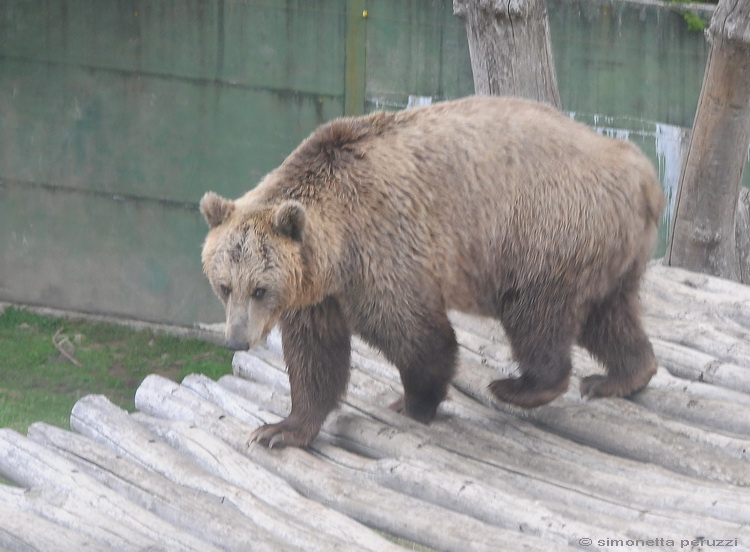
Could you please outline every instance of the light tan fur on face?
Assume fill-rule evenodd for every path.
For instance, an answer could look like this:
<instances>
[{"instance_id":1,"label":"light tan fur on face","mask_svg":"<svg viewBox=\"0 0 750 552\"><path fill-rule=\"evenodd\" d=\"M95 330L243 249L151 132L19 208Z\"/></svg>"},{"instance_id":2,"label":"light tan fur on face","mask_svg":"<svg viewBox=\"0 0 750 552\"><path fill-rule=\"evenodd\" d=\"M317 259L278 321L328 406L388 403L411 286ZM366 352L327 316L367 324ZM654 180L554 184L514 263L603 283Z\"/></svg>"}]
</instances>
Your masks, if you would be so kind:
<instances>
[{"instance_id":1,"label":"light tan fur on face","mask_svg":"<svg viewBox=\"0 0 750 552\"><path fill-rule=\"evenodd\" d=\"M285 310L294 304L300 285L299 241L304 227L304 209L296 204L286 205L283 210L254 210L248 206L236 207L235 203L209 192L201 203L201 210L209 223L213 224L205 241L202 256L204 270L219 299L224 303L226 311L226 335L228 347L236 349L252 348L265 338ZM257 297L260 289L263 296Z\"/></svg>"}]
</instances>

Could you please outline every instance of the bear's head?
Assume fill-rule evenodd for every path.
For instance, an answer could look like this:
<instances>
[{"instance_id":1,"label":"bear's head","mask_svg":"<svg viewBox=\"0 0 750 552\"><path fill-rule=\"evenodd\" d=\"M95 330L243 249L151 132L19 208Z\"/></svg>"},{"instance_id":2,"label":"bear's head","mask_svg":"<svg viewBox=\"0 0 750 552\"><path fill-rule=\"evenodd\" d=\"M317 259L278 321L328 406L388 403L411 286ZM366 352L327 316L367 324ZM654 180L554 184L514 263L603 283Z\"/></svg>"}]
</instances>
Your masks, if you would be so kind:
<instances>
[{"instance_id":1,"label":"bear's head","mask_svg":"<svg viewBox=\"0 0 750 552\"><path fill-rule=\"evenodd\" d=\"M203 247L202 258L204 271L226 311L226 346L234 350L245 350L253 347L264 339L285 310L294 306L302 286L303 238L305 232L306 214L304 206L296 200L285 200L277 205L259 207L226 199L209 191L201 198L200 209L210 228Z\"/></svg>"}]
</instances>

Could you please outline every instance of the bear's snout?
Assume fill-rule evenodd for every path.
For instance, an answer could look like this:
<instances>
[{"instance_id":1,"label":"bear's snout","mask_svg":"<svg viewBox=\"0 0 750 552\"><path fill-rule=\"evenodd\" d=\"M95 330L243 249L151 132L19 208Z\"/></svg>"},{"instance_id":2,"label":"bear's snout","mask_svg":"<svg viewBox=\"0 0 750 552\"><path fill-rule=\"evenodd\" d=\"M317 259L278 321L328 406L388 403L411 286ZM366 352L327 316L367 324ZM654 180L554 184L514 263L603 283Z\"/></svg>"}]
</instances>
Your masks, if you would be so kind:
<instances>
[{"instance_id":1,"label":"bear's snout","mask_svg":"<svg viewBox=\"0 0 750 552\"><path fill-rule=\"evenodd\" d=\"M244 351L252 349L258 345L263 341L273 325L274 319L269 320L267 317L248 315L240 316L230 316L226 326L225 341L225 346L229 349L235 351Z\"/></svg>"},{"instance_id":2,"label":"bear's snout","mask_svg":"<svg viewBox=\"0 0 750 552\"><path fill-rule=\"evenodd\" d=\"M236 351L243 351L251 349L247 334L247 330L244 324L228 323L227 324L225 338L225 345L229 350Z\"/></svg>"},{"instance_id":3,"label":"bear's snout","mask_svg":"<svg viewBox=\"0 0 750 552\"><path fill-rule=\"evenodd\" d=\"M250 348L248 343L246 339L237 339L232 337L228 337L226 341L225 345L227 349L234 351L245 351Z\"/></svg>"}]
</instances>

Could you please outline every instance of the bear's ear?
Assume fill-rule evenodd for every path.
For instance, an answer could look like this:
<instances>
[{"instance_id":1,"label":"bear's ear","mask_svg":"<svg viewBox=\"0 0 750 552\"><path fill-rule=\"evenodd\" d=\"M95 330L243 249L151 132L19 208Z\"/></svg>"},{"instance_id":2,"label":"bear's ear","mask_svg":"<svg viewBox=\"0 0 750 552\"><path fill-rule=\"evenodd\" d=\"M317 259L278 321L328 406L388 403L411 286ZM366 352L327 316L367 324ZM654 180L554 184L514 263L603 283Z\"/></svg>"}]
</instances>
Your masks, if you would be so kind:
<instances>
[{"instance_id":1,"label":"bear's ear","mask_svg":"<svg viewBox=\"0 0 750 552\"><path fill-rule=\"evenodd\" d=\"M304 206L297 201L291 200L287 200L280 205L274 214L272 223L275 230L280 234L301 243L306 222L306 214Z\"/></svg>"},{"instance_id":2,"label":"bear's ear","mask_svg":"<svg viewBox=\"0 0 750 552\"><path fill-rule=\"evenodd\" d=\"M200 210L211 229L215 228L224 222L232 213L235 207L234 202L220 196L212 191L205 193L200 202Z\"/></svg>"}]
</instances>

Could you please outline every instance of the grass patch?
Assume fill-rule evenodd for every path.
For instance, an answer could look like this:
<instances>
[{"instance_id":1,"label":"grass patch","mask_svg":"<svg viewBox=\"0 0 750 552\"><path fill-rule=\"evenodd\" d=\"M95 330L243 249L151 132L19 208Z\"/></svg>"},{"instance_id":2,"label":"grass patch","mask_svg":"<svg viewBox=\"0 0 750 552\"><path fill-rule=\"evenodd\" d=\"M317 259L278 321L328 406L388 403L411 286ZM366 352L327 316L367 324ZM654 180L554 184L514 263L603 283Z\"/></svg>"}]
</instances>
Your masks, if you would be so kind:
<instances>
[{"instance_id":1,"label":"grass patch","mask_svg":"<svg viewBox=\"0 0 750 552\"><path fill-rule=\"evenodd\" d=\"M7 427L23 432L34 422L41 421L69 429L69 416L75 401L88 394L103 394L116 404L130 411L134 410L134 393L143 378L154 372L179 382L189 373L202 373L214 379L231 372L232 353L222 347L196 339L184 339L148 330L136 330L114 324L72 320L43 316L10 306L0 313L0 427Z\"/></svg>"}]
</instances>

